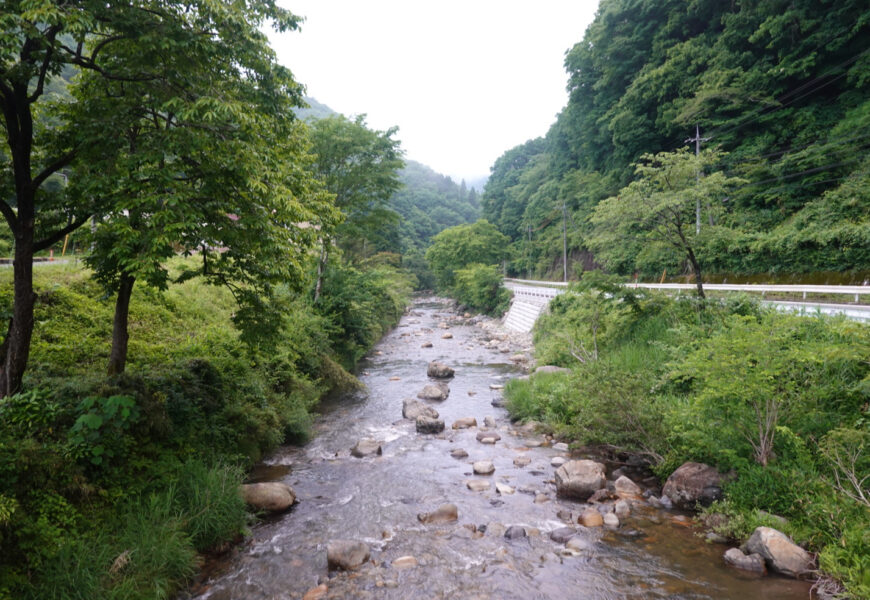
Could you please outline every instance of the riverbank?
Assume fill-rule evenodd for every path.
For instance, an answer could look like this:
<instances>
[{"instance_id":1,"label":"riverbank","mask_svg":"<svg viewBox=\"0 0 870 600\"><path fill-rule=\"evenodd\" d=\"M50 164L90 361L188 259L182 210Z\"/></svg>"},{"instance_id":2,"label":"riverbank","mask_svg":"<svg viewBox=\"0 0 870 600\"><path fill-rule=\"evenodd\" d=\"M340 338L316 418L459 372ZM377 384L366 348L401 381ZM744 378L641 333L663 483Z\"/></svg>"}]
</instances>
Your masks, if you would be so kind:
<instances>
[{"instance_id":1,"label":"riverbank","mask_svg":"<svg viewBox=\"0 0 870 600\"><path fill-rule=\"evenodd\" d=\"M762 580L740 577L718 560L720 550L695 536L686 513L658 508L642 495L624 500L617 527L603 525L605 515L611 524L619 500L599 494L593 503L559 495L554 479L558 464L585 457L543 432L513 423L501 406L503 387L526 374L518 359L529 352L528 338L499 330L495 320L452 312L444 301L420 298L406 316L359 364L365 389L323 405L309 444L283 447L269 457L257 476L288 483L300 501L287 513L256 525L248 542L238 547L192 593L202 600L289 598L379 598L392 599L485 598L494 599L561 598L573 590L587 598L630 596L682 598L804 598L810 585L776 576ZM418 400L425 407L436 411L445 428L439 433L422 433L418 423L403 416L403 409L429 386L450 391L444 400ZM633 477L645 491L644 470L607 462L605 492L622 476ZM450 379L429 375L443 370L427 368L435 360L456 371ZM598 525L577 523L589 507L603 519ZM360 458L354 454L363 439L380 449ZM360 552L338 553L352 547Z\"/></svg>"},{"instance_id":2,"label":"riverbank","mask_svg":"<svg viewBox=\"0 0 870 600\"><path fill-rule=\"evenodd\" d=\"M796 317L766 310L747 297L707 303L703 309L692 299L674 299L646 291L626 290L609 281L592 278L586 285L554 300L536 328L536 362L568 367L565 371L513 382L506 389L509 410L514 418L537 420L574 447L600 447L643 457L662 482L687 461L707 463L723 474L724 497L704 510L702 517L718 539L741 543L760 526L777 527L817 556L826 587L860 598L870 595L866 558L870 553L870 511L849 477L860 479L870 472L866 450L870 436L866 426L870 334L866 325L839 319Z\"/></svg>"},{"instance_id":3,"label":"riverbank","mask_svg":"<svg viewBox=\"0 0 870 600\"><path fill-rule=\"evenodd\" d=\"M267 342L247 343L233 325L236 306L230 291L195 280L171 285L165 293L136 287L130 309L130 357L125 375L104 377L110 344L113 304L85 270L74 265L47 266L35 272L37 324L25 392L0 400L0 598L150 598L170 598L192 577L205 556L244 536L253 521L237 490L247 468L279 444L308 437L312 411L322 398L357 387L358 382L341 364L351 365L401 317L410 288L407 276L388 266L362 271L333 264L323 286L330 299L315 306L309 299L279 294L275 300L282 305ZM7 306L12 290L2 281L0 299Z\"/></svg>"}]
</instances>

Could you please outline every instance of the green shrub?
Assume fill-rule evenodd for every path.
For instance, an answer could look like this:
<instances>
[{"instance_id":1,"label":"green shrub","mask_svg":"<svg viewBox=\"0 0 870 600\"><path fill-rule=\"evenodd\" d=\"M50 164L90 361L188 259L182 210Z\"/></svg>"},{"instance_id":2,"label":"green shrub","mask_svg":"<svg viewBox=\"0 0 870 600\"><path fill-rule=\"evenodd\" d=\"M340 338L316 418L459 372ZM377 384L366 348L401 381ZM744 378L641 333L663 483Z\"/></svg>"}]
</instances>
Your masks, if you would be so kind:
<instances>
[{"instance_id":1,"label":"green shrub","mask_svg":"<svg viewBox=\"0 0 870 600\"><path fill-rule=\"evenodd\" d=\"M455 271L452 294L458 301L471 309L492 315L499 316L506 312L510 299L510 292L502 286L502 275L497 267L475 263Z\"/></svg>"}]
</instances>

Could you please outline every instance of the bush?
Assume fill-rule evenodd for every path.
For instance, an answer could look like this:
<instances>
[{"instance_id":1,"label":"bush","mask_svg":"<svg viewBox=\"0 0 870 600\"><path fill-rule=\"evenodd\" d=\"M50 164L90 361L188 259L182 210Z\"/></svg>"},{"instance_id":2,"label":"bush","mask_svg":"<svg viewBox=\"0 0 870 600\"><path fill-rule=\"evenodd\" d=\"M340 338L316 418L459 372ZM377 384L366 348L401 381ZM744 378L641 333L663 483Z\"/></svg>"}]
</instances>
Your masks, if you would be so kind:
<instances>
[{"instance_id":1,"label":"bush","mask_svg":"<svg viewBox=\"0 0 870 600\"><path fill-rule=\"evenodd\" d=\"M472 309L491 315L500 316L506 311L510 301L510 292L502 286L502 276L497 267L474 263L454 272L455 281L452 290L452 294L459 302Z\"/></svg>"}]
</instances>

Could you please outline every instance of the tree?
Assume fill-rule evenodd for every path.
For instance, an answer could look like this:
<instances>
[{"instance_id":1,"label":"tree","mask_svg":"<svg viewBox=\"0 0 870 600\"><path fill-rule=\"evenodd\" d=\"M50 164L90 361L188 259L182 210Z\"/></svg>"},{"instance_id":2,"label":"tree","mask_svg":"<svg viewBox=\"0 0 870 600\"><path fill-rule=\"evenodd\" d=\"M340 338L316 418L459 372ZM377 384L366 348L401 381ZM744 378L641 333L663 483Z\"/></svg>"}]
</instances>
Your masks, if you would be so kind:
<instances>
[{"instance_id":1,"label":"tree","mask_svg":"<svg viewBox=\"0 0 870 600\"><path fill-rule=\"evenodd\" d=\"M399 141L392 138L398 128L381 131L369 129L365 123L365 114L351 120L338 114L312 122L311 127L312 150L315 156L314 171L329 192L335 195L336 205L344 215L344 222L336 229L336 238L340 247L364 259L367 252L379 250L377 246L386 226L397 223L398 215L388 207L391 195L400 188L398 172L403 166ZM330 240L324 235L323 249L319 269L315 297L319 296L323 271L328 261Z\"/></svg>"},{"instance_id":2,"label":"tree","mask_svg":"<svg viewBox=\"0 0 870 600\"><path fill-rule=\"evenodd\" d=\"M508 256L509 239L484 218L474 223L461 225L443 230L432 239L432 244L426 252L425 257L435 275L439 287L444 290L450 290L454 283L454 275L455 271L476 263L483 265L497 265Z\"/></svg>"},{"instance_id":3,"label":"tree","mask_svg":"<svg viewBox=\"0 0 870 600\"><path fill-rule=\"evenodd\" d=\"M705 167L714 165L721 155L708 149L698 156L683 150L670 153L644 154L634 170L638 179L622 189L618 196L609 198L596 205L591 217L594 229L588 241L596 253L596 257L606 263L618 254L620 245L626 240L636 239L648 243L668 246L680 253L690 264L696 282L698 296L704 299L702 266L698 253L700 235L696 233L694 213L697 200L702 202L716 217L728 190L744 181L718 172L699 177Z\"/></svg>"},{"instance_id":4,"label":"tree","mask_svg":"<svg viewBox=\"0 0 870 600\"><path fill-rule=\"evenodd\" d=\"M44 101L46 89L68 67L99 75L108 97L123 91L126 83L161 82L176 86L180 96L185 92L184 82L170 66L181 57L202 68L220 72L241 71L264 89L292 80L285 69L275 64L270 53L262 53L265 37L258 27L269 19L279 31L294 28L298 19L269 0L254 0L229 4L198 0L171 2L149 0L121 3L87 0L71 3L4 1L0 5L0 102L6 146L0 155L0 209L15 239L13 272L14 286L12 314L5 339L0 347L0 393L7 395L18 390L27 365L33 328L34 297L32 279L32 255L52 245L102 211L106 199L99 195L81 195L73 204L65 193L45 193L45 182L53 175L74 165L83 148L92 147L92 135L97 130L123 132L123 122L93 122L85 112L71 113L81 120L71 121L61 115L66 107ZM299 95L298 84L284 91ZM57 214L67 216L58 226Z\"/></svg>"}]
</instances>

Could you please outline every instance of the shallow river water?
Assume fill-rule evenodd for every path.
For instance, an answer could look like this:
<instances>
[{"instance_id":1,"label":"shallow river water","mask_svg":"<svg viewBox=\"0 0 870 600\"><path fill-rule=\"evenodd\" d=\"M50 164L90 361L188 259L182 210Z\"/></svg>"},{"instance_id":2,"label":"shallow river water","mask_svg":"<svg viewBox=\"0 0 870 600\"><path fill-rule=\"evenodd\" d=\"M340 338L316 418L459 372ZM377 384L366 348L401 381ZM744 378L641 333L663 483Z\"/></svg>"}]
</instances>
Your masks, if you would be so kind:
<instances>
[{"instance_id":1,"label":"shallow river water","mask_svg":"<svg viewBox=\"0 0 870 600\"><path fill-rule=\"evenodd\" d=\"M576 525L583 504L556 498L551 458L568 454L554 450L540 435L519 433L509 421L505 410L491 405L501 392L490 388L522 373L508 361L509 353L486 347L487 332L448 313L446 302L419 300L394 331L385 337L359 367L366 391L323 405L312 442L302 447L284 447L253 473L255 480L283 480L292 486L300 500L289 512L256 525L252 539L210 569L212 575L193 590L193 597L212 600L249 599L301 599L309 589L326 583L328 598L447 599L629 598L792 599L809 597L808 584L774 576L759 578L726 567L721 558L726 547L699 539L687 516L638 502L617 530ZM413 422L402 419L402 398L414 397L428 382L426 363L437 358L456 369L447 400L433 404L448 427L441 436L417 434ZM372 560L355 573L328 572L325 545L333 539L364 540L371 548ZM563 518L571 512L579 534L589 540L589 548L574 554L549 539L548 532L567 525ZM459 506L457 523L422 525L416 516L449 502ZM382 457L356 459L348 451L364 436L384 441ZM501 441L486 446L475 439L487 416L494 416ZM471 462L486 459L493 461L496 471L488 477L473 476ZM450 424L460 417L475 417L481 427L452 431ZM476 493L466 488L467 479L491 479L490 490ZM401 570L390 566L395 558L411 555L417 559L417 567ZM503 531L514 524L524 526L529 536L507 540ZM495 482L505 483L516 491L511 494L497 494ZM467 450L469 457L457 461L449 453L458 447ZM514 466L514 458L524 455L532 460L526 467ZM442 322L449 322L452 339L443 339Z\"/></svg>"}]
</instances>

